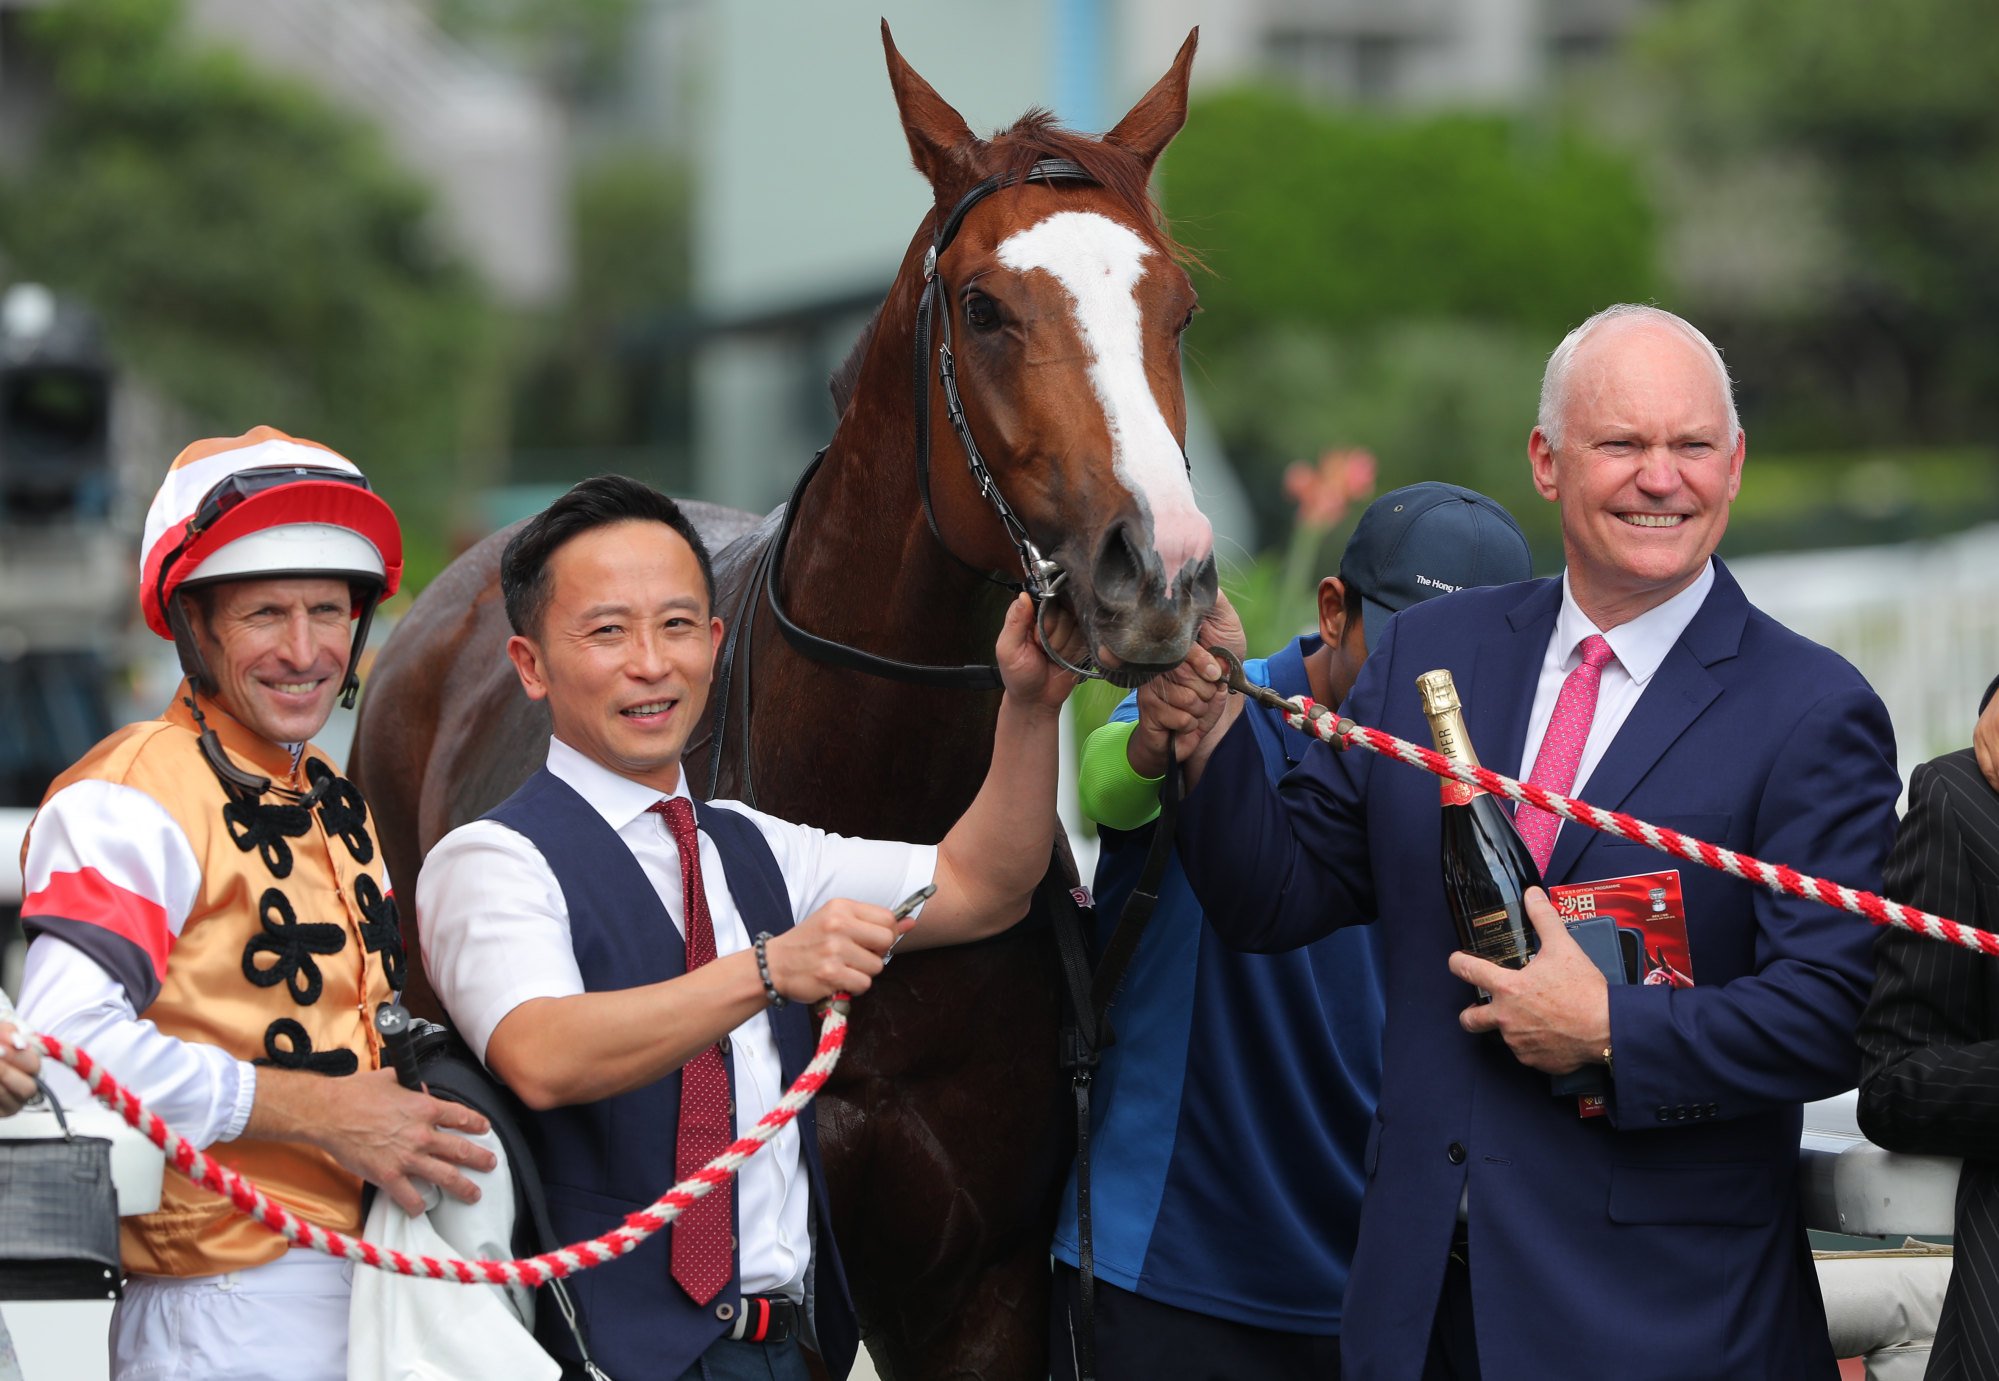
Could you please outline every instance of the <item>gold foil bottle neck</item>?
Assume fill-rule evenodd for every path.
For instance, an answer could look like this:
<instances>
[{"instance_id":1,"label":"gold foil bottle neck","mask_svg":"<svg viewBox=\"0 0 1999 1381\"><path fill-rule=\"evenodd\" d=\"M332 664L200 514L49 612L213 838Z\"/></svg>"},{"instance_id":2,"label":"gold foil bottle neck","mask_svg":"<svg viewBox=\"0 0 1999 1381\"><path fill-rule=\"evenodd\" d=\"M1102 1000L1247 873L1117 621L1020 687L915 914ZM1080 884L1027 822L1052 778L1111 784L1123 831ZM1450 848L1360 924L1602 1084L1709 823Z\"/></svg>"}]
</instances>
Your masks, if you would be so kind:
<instances>
[{"instance_id":1,"label":"gold foil bottle neck","mask_svg":"<svg viewBox=\"0 0 1999 1381\"><path fill-rule=\"evenodd\" d=\"M1440 669L1425 673L1416 679L1436 749L1446 757L1458 763L1476 764L1478 760L1471 746L1455 684L1449 671Z\"/></svg>"},{"instance_id":2,"label":"gold foil bottle neck","mask_svg":"<svg viewBox=\"0 0 1999 1381\"><path fill-rule=\"evenodd\" d=\"M1426 672L1415 679L1422 699L1425 716L1434 716L1459 710L1460 703L1452 674L1449 670L1439 669Z\"/></svg>"}]
</instances>

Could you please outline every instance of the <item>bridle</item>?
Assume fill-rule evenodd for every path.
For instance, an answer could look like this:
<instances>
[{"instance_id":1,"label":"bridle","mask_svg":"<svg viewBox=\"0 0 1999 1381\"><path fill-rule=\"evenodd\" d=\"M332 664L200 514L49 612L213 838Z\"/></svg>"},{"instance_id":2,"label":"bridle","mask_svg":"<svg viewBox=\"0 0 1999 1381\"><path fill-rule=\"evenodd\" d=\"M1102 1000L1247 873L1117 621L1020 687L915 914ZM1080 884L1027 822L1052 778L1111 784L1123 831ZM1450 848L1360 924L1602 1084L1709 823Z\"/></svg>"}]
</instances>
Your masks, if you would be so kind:
<instances>
[{"instance_id":1,"label":"bridle","mask_svg":"<svg viewBox=\"0 0 1999 1381\"><path fill-rule=\"evenodd\" d=\"M970 430L960 392L951 341L951 317L937 265L969 212L993 193L1021 182L1101 184L1080 164L1067 158L1037 160L1023 175L1000 174L983 179L966 192L936 226L923 262L925 285L917 309L912 357L918 488L927 525L937 545L958 564L997 586L1034 597L1036 637L1050 660L1081 678L1102 679L1105 672L1090 658L1080 666L1063 657L1048 641L1044 619L1066 573L1042 554L1022 520L1002 493ZM719 788L737 665L741 663L742 722L747 733L750 666L747 652L756 599L760 592L786 641L798 652L819 663L898 682L939 689L1002 690L998 667L984 663L951 666L906 662L811 633L788 615L780 595L782 562L804 494L827 454L822 448L800 476L773 539L765 545L729 626L716 668L709 748L708 796L713 797ZM949 417L975 484L1015 547L1023 576L1017 582L966 561L946 541L937 522L931 492L931 423L929 360L933 318L941 323L936 366ZM755 795L746 754L737 796L753 804Z\"/></svg>"},{"instance_id":2,"label":"bridle","mask_svg":"<svg viewBox=\"0 0 1999 1381\"><path fill-rule=\"evenodd\" d=\"M975 184L937 224L923 263L925 283L916 316L913 357L917 482L926 523L937 545L957 563L1000 587L1029 594L1035 602L1036 635L1050 660L1081 678L1100 679L1105 673L1089 656L1081 666L1067 660L1048 640L1043 619L1066 574L1058 563L1042 555L1025 524L1002 493L973 436L961 398L952 348L951 316L937 264L970 211L994 192L1021 182L1099 184L1079 162L1052 157L1035 162L1023 175L997 174ZM929 359L933 319L939 323L936 371L945 397L947 415L958 438L975 486L999 521L1016 552L1023 576L1016 582L966 561L945 541L935 514L931 488L931 421ZM985 664L951 667L912 663L881 656L810 633L788 616L778 595L782 558L802 496L826 453L822 449L798 481L778 532L763 558L762 590L779 627L791 645L816 661L902 682L935 687L988 690L1002 688L997 668Z\"/></svg>"}]
</instances>

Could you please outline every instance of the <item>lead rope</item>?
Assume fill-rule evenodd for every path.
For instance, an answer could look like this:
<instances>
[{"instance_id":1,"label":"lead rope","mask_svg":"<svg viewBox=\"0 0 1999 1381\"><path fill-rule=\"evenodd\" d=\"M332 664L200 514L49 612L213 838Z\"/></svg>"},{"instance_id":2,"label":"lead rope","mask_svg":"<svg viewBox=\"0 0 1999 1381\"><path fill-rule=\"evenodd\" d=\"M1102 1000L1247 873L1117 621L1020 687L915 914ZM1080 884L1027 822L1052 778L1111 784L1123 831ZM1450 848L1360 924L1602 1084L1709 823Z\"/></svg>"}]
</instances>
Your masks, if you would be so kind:
<instances>
[{"instance_id":1,"label":"lead rope","mask_svg":"<svg viewBox=\"0 0 1999 1381\"><path fill-rule=\"evenodd\" d=\"M732 1178L741 1166L799 1114L825 1084L844 1045L850 998L839 993L830 1001L814 1057L769 1112L710 1162L604 1234L531 1257L506 1260L468 1260L410 1255L316 1225L273 1200L250 1179L213 1159L170 1128L78 1046L46 1034L35 1036L45 1054L77 1072L92 1094L166 1153L167 1163L185 1177L225 1197L242 1213L297 1246L399 1275L461 1283L535 1288L625 1256L676 1219L683 1210Z\"/></svg>"},{"instance_id":2,"label":"lead rope","mask_svg":"<svg viewBox=\"0 0 1999 1381\"><path fill-rule=\"evenodd\" d=\"M1288 725L1341 749L1358 747L1557 815L1562 819L1687 860L1779 893L1810 900L1864 917L1876 925L1893 926L1991 956L1999 956L1999 935L1967 926L1929 912L1708 843L1620 812L1604 810L1577 799L1510 778L1481 766L1457 763L1434 751L1375 728L1359 725L1305 696L1283 698L1246 680L1240 660L1225 647L1210 647L1209 652L1226 666L1228 688L1278 712Z\"/></svg>"}]
</instances>

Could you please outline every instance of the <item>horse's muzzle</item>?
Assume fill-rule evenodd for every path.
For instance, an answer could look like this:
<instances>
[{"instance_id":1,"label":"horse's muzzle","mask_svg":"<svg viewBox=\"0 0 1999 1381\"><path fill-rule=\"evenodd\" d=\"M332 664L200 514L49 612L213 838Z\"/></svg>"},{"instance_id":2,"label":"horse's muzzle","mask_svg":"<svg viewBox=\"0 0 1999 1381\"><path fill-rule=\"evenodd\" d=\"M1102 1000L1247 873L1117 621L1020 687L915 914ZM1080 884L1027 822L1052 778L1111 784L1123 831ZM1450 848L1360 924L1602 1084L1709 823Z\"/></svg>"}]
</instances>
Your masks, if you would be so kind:
<instances>
[{"instance_id":1,"label":"horse's muzzle","mask_svg":"<svg viewBox=\"0 0 1999 1381\"><path fill-rule=\"evenodd\" d=\"M1141 519L1119 518L1104 530L1089 568L1089 589L1071 588L1072 607L1089 635L1110 681L1132 687L1180 663L1191 649L1200 621L1213 609L1218 587L1213 552L1183 566L1169 584L1160 557L1150 544L1140 540L1145 530Z\"/></svg>"}]
</instances>

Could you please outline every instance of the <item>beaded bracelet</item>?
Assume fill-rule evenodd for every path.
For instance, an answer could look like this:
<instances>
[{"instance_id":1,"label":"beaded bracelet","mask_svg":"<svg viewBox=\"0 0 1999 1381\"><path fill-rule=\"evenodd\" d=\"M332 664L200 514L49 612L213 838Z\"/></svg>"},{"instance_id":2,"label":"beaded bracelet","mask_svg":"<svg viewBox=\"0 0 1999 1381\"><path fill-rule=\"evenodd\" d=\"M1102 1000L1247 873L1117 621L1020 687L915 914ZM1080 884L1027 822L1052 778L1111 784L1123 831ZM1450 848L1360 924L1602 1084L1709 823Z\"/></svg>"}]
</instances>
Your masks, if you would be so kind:
<instances>
[{"instance_id":1,"label":"beaded bracelet","mask_svg":"<svg viewBox=\"0 0 1999 1381\"><path fill-rule=\"evenodd\" d=\"M778 992L774 985L768 963L766 945L774 937L768 932L758 932L754 938L754 947L757 964L769 1007L780 1008L786 1005L789 1000Z\"/></svg>"}]
</instances>

